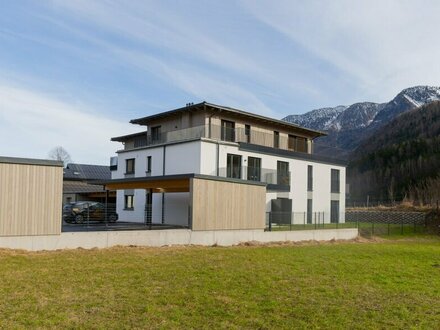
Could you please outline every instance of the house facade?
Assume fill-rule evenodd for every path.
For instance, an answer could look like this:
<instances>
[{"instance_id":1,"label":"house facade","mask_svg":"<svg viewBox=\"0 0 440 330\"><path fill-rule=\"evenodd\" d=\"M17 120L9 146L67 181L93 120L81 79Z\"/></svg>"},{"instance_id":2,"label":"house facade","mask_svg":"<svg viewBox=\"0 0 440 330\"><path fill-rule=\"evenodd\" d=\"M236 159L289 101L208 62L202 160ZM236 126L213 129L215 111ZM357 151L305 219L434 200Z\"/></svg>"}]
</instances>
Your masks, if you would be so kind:
<instances>
[{"instance_id":1,"label":"house facade","mask_svg":"<svg viewBox=\"0 0 440 330\"><path fill-rule=\"evenodd\" d=\"M117 190L117 210L120 219L136 222L166 223L185 226L191 221L192 196L185 188L181 191L177 188L167 191L160 178L169 178L173 176L194 174L215 180L223 180L244 184L259 184L265 186L264 208L265 218L274 223L289 224L344 222L345 202L345 163L313 154L313 140L325 133L304 128L294 124L223 106L204 102L197 104L189 104L185 107L130 121L146 128L140 133L112 138L112 141L122 142L123 146L111 160L112 181L125 182L156 181L154 188L136 189L136 185ZM207 196L205 203L210 204ZM226 189L222 194L229 194ZM221 207L228 208L226 203Z\"/></svg>"}]
</instances>

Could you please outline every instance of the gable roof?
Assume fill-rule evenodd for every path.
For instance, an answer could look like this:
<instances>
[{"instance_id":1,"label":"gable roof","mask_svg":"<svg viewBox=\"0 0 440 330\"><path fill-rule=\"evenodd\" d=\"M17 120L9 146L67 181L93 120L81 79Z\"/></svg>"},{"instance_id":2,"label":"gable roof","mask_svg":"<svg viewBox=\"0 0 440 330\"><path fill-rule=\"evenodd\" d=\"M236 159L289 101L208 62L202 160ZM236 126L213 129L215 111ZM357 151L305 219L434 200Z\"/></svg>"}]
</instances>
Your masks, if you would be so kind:
<instances>
[{"instance_id":1,"label":"gable roof","mask_svg":"<svg viewBox=\"0 0 440 330\"><path fill-rule=\"evenodd\" d=\"M81 164L69 163L64 170L63 178L66 180L107 180L111 179L111 173L110 166Z\"/></svg>"}]
</instances>

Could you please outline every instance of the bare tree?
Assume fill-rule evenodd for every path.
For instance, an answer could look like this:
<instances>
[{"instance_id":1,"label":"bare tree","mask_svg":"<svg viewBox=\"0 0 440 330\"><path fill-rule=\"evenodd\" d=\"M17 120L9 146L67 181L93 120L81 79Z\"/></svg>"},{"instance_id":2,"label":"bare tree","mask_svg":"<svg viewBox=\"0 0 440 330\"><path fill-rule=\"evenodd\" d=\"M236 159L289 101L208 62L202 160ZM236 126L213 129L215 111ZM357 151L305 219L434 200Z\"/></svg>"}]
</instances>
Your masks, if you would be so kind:
<instances>
[{"instance_id":1,"label":"bare tree","mask_svg":"<svg viewBox=\"0 0 440 330\"><path fill-rule=\"evenodd\" d=\"M57 146L50 151L48 155L49 158L55 160L62 161L65 167L68 163L72 162L70 154L62 147L61 146Z\"/></svg>"}]
</instances>

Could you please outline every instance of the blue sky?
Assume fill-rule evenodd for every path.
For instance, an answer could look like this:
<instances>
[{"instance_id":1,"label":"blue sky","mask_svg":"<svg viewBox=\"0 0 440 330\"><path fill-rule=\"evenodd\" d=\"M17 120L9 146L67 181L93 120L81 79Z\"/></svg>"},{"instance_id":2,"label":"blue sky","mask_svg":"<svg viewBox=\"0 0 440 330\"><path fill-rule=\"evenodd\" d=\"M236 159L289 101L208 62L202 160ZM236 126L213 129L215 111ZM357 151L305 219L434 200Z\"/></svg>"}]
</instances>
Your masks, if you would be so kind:
<instances>
[{"instance_id":1,"label":"blue sky","mask_svg":"<svg viewBox=\"0 0 440 330\"><path fill-rule=\"evenodd\" d=\"M205 100L277 118L309 111L316 108L365 101L385 102L404 88L420 84L439 85L440 69L438 62L440 47L438 41L440 2L436 1L235 1L64 1L16 1L0 0L0 155L45 158L51 148L60 145L67 149L75 162L106 164L120 145L109 142L110 137L139 131L141 127L128 124L131 119Z\"/></svg>"}]
</instances>

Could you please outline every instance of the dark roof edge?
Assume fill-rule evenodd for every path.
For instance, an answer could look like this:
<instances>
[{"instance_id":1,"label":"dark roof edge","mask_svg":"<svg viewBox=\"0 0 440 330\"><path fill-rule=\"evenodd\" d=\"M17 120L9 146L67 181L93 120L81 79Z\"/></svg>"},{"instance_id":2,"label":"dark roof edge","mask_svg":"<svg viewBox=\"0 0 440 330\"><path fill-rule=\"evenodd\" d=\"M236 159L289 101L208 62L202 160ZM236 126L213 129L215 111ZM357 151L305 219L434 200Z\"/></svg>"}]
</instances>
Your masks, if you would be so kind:
<instances>
[{"instance_id":1,"label":"dark roof edge","mask_svg":"<svg viewBox=\"0 0 440 330\"><path fill-rule=\"evenodd\" d=\"M263 146L252 144L245 143L239 142L239 149L241 150L250 151L289 158L321 163L346 167L349 162L341 160L314 154L310 154L281 149L277 149L270 147Z\"/></svg>"},{"instance_id":2,"label":"dark roof edge","mask_svg":"<svg viewBox=\"0 0 440 330\"><path fill-rule=\"evenodd\" d=\"M62 161L43 159L20 158L14 157L8 157L0 156L0 163L17 164L30 165L49 166L64 167L64 165Z\"/></svg>"},{"instance_id":3,"label":"dark roof edge","mask_svg":"<svg viewBox=\"0 0 440 330\"><path fill-rule=\"evenodd\" d=\"M266 186L267 184L263 182L245 180L208 175L191 173L187 173L185 174L178 174L168 175L152 176L142 177L126 178L107 180L103 180L89 181L88 184L100 185L104 185L114 183L125 183L123 182L131 183L149 181L164 180L164 181L184 179L188 179L192 178L210 180L228 182L234 183L255 185L262 186Z\"/></svg>"},{"instance_id":4,"label":"dark roof edge","mask_svg":"<svg viewBox=\"0 0 440 330\"><path fill-rule=\"evenodd\" d=\"M110 141L117 142L124 142L126 139L135 137L140 136L147 134L148 130L140 132L121 136L111 138Z\"/></svg>"}]
</instances>

